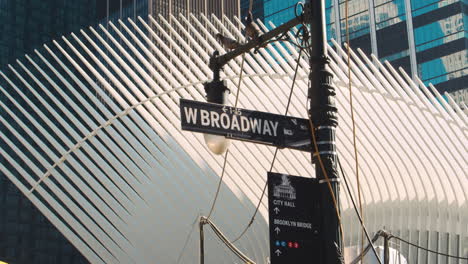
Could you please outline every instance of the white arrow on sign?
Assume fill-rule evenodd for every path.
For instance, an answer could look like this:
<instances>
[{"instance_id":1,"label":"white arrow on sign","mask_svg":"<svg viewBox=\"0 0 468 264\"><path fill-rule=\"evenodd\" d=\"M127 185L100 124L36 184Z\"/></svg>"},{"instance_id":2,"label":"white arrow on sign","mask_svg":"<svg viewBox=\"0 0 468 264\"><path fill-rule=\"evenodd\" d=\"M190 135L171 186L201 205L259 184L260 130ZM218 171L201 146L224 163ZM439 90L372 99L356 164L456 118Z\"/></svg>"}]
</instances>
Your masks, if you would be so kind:
<instances>
[{"instance_id":1,"label":"white arrow on sign","mask_svg":"<svg viewBox=\"0 0 468 264\"><path fill-rule=\"evenodd\" d=\"M278 214L280 211L281 210L277 207L276 207L273 209L276 214Z\"/></svg>"},{"instance_id":2,"label":"white arrow on sign","mask_svg":"<svg viewBox=\"0 0 468 264\"><path fill-rule=\"evenodd\" d=\"M279 227L276 227L274 230L278 235L280 231L281 231Z\"/></svg>"},{"instance_id":3,"label":"white arrow on sign","mask_svg":"<svg viewBox=\"0 0 468 264\"><path fill-rule=\"evenodd\" d=\"M278 249L275 251L275 253L278 257L282 252Z\"/></svg>"},{"instance_id":4,"label":"white arrow on sign","mask_svg":"<svg viewBox=\"0 0 468 264\"><path fill-rule=\"evenodd\" d=\"M228 110L228 107L227 106L223 106L222 109L222 110L225 114Z\"/></svg>"}]
</instances>

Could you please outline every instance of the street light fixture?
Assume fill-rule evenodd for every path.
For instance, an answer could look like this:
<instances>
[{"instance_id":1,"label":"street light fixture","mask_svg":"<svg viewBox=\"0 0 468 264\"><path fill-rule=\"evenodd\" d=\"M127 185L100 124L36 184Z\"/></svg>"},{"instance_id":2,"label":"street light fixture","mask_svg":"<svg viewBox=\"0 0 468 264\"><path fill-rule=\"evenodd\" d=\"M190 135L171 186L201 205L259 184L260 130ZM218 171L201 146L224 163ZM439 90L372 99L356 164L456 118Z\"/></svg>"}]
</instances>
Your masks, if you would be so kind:
<instances>
[{"instance_id":1,"label":"street light fixture","mask_svg":"<svg viewBox=\"0 0 468 264\"><path fill-rule=\"evenodd\" d=\"M321 224L321 239L324 243L320 246L323 253L319 258L321 263L343 263L342 252L342 239L340 230L339 207L339 184L336 166L337 156L335 142L335 132L337 125L337 109L335 105L335 89L332 82L333 75L329 70L326 46L327 42L325 12L325 0L307 0L302 13L289 21L262 35L251 39L246 43L238 46L222 56L216 51L210 59L209 66L213 71L213 80L205 85L208 102L224 104L226 95L229 90L220 79L220 69L231 60L253 48L256 50L271 42L281 40L289 30L297 25L302 24L304 29L310 27L301 47L307 50L309 55L310 76L309 74L310 85L308 91L308 110L313 142L326 142L319 145L315 143L315 149L312 149L312 160L315 165L315 172L320 184L320 203L322 215ZM204 135L209 148L215 153L220 154L227 150L228 143L224 137Z\"/></svg>"},{"instance_id":2,"label":"street light fixture","mask_svg":"<svg viewBox=\"0 0 468 264\"><path fill-rule=\"evenodd\" d=\"M206 95L207 102L219 104L225 105L227 97L230 91L227 87L226 82L220 80L220 68L216 68L218 69L213 70L213 80L204 84ZM224 136L215 135L209 134L203 134L205 142L210 151L217 155L220 155L227 151L231 141ZM217 56L219 55L218 51L214 51L213 57Z\"/></svg>"},{"instance_id":3,"label":"street light fixture","mask_svg":"<svg viewBox=\"0 0 468 264\"><path fill-rule=\"evenodd\" d=\"M221 104L225 104L227 95L229 90L224 82L220 80L220 69L231 60L253 48L261 47L267 41L287 31L291 28L301 23L303 17L297 17L262 35L262 37L253 39L246 43L238 46L234 49L220 57L218 51L215 51L211 57L209 62L209 66L213 72L213 80L204 84L207 97L207 102ZM204 134L205 142L210 150L215 154L219 155L224 153L230 145L230 140L222 136Z\"/></svg>"}]
</instances>

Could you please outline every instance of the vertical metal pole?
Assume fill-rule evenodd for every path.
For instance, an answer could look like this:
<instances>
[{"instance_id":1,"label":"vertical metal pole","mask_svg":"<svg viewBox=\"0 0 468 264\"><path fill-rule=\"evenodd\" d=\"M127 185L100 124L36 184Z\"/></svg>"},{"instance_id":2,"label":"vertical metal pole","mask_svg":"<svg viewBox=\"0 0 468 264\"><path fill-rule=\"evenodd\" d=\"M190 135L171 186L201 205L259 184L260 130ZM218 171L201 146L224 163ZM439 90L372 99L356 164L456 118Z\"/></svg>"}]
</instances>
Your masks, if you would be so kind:
<instances>
[{"instance_id":1,"label":"vertical metal pole","mask_svg":"<svg viewBox=\"0 0 468 264\"><path fill-rule=\"evenodd\" d=\"M224 4L224 0L221 0L221 21L224 26L224 16L223 16L225 12L224 7L225 9Z\"/></svg>"},{"instance_id":2,"label":"vertical metal pole","mask_svg":"<svg viewBox=\"0 0 468 264\"><path fill-rule=\"evenodd\" d=\"M384 264L389 264L389 237L390 236L386 235L384 237Z\"/></svg>"},{"instance_id":3,"label":"vertical metal pole","mask_svg":"<svg viewBox=\"0 0 468 264\"><path fill-rule=\"evenodd\" d=\"M310 85L308 93L309 104L309 114L314 127L314 132L318 148L318 153L315 153L315 146L312 152L312 161L315 165L315 173L320 182L322 221L321 225L322 253L320 263L330 264L343 263L342 250L342 242L339 219L337 214L340 210L339 204L339 185L336 165L337 161L335 141L335 133L338 122L337 113L337 109L335 103L335 89L332 85L332 80L333 76L328 67L329 61L326 48L327 43L325 15L325 0L308 0L308 8L310 11L307 19L310 26L310 38L312 46L310 50ZM336 209L328 183L330 183L337 207ZM323 172L318 156L319 155L324 167Z\"/></svg>"},{"instance_id":4,"label":"vertical metal pole","mask_svg":"<svg viewBox=\"0 0 468 264\"><path fill-rule=\"evenodd\" d=\"M199 234L200 232L199 248L200 252L199 253L200 261L199 259L199 264L204 264L204 236L203 227L205 223L205 220L202 216L199 221Z\"/></svg>"},{"instance_id":5,"label":"vertical metal pole","mask_svg":"<svg viewBox=\"0 0 468 264\"><path fill-rule=\"evenodd\" d=\"M204 13L207 18L208 16L208 7L207 4L208 6L208 1L206 0L204 2Z\"/></svg>"}]
</instances>

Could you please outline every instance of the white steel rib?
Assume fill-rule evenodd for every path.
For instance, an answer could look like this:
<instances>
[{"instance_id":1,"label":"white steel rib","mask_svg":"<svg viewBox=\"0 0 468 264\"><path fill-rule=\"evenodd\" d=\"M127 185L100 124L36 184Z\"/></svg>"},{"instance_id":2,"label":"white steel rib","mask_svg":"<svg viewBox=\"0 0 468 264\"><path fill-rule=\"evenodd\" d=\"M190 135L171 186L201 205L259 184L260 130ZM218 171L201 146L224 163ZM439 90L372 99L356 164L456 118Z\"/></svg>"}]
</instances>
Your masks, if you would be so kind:
<instances>
[{"instance_id":1,"label":"white steel rib","mask_svg":"<svg viewBox=\"0 0 468 264\"><path fill-rule=\"evenodd\" d=\"M205 101L203 83L211 79L212 73L206 64L214 51L225 52L214 36L218 32L245 42L240 20L190 15L166 19L161 16L124 21L78 32L62 38L9 66L9 71L1 72L0 133L1 175L9 178L91 263L196 263L198 256L198 216L208 214L221 173L224 157L211 154L206 147L202 135L181 130L179 103L181 98ZM383 229L421 246L446 254L468 257L468 218L467 117L447 94L440 95L432 85L426 88L420 80L413 79L400 69L394 69L388 62L380 63L376 57L368 58L360 49L351 52L350 64L365 224L371 234ZM223 67L222 76L232 92L228 100L233 106L239 81L239 107L249 109L284 114L299 54L294 45L271 43L264 49L246 54L243 69L240 56ZM275 151L273 147L237 141L231 144L224 178L212 219L229 239L235 239L248 223L260 198ZM337 95L339 126L337 130L337 147L344 170L352 187L353 197L357 196L348 83L347 52L332 39L333 45L328 47ZM255 222L235 245L257 263L266 263L269 251L267 198L263 199ZM310 162L310 154L282 148L278 154L273 171L313 178L314 167ZM309 67L304 55L299 61L298 72L288 115L305 118ZM341 200L346 246L361 246L360 226L343 182ZM420 250L395 240L392 246L401 252L410 263L467 263ZM206 231L206 263L239 263L238 259L211 232ZM268 27L259 22L264 32Z\"/></svg>"}]
</instances>

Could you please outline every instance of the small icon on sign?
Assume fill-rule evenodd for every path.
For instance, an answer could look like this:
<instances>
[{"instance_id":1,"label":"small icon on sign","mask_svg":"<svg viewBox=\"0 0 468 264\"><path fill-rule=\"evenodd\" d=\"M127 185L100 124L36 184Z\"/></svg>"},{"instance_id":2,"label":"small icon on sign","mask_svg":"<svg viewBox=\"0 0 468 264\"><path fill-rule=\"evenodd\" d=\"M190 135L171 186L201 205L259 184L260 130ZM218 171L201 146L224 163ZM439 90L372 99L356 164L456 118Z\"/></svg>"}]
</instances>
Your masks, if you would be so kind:
<instances>
[{"instance_id":1,"label":"small icon on sign","mask_svg":"<svg viewBox=\"0 0 468 264\"><path fill-rule=\"evenodd\" d=\"M279 227L276 227L274 230L278 235L280 231L281 231Z\"/></svg>"},{"instance_id":2,"label":"small icon on sign","mask_svg":"<svg viewBox=\"0 0 468 264\"><path fill-rule=\"evenodd\" d=\"M281 210L277 207L276 207L273 209L276 214L278 214L280 211Z\"/></svg>"},{"instance_id":3,"label":"small icon on sign","mask_svg":"<svg viewBox=\"0 0 468 264\"><path fill-rule=\"evenodd\" d=\"M281 246L281 242L280 241L276 241L275 245L277 246Z\"/></svg>"},{"instance_id":4,"label":"small icon on sign","mask_svg":"<svg viewBox=\"0 0 468 264\"><path fill-rule=\"evenodd\" d=\"M287 135L292 136L293 135L293 131L288 129L284 129L284 134Z\"/></svg>"},{"instance_id":5,"label":"small icon on sign","mask_svg":"<svg viewBox=\"0 0 468 264\"><path fill-rule=\"evenodd\" d=\"M294 244L294 248L299 248L299 245L296 241Z\"/></svg>"},{"instance_id":6,"label":"small icon on sign","mask_svg":"<svg viewBox=\"0 0 468 264\"><path fill-rule=\"evenodd\" d=\"M277 198L281 198L291 200L295 200L296 198L296 191L294 187L292 187L289 179L287 175L283 174L282 176L282 180L281 184L274 186L273 195L273 196Z\"/></svg>"},{"instance_id":7,"label":"small icon on sign","mask_svg":"<svg viewBox=\"0 0 468 264\"><path fill-rule=\"evenodd\" d=\"M302 125L299 127L303 130L307 130L307 126L303 125Z\"/></svg>"},{"instance_id":8,"label":"small icon on sign","mask_svg":"<svg viewBox=\"0 0 468 264\"><path fill-rule=\"evenodd\" d=\"M222 110L225 114L228 110L228 107L227 106L223 106L222 109Z\"/></svg>"},{"instance_id":9,"label":"small icon on sign","mask_svg":"<svg viewBox=\"0 0 468 264\"><path fill-rule=\"evenodd\" d=\"M293 242L288 242L288 247L291 248L293 247Z\"/></svg>"},{"instance_id":10,"label":"small icon on sign","mask_svg":"<svg viewBox=\"0 0 468 264\"><path fill-rule=\"evenodd\" d=\"M287 242L283 241L281 242L281 246L286 247L286 243Z\"/></svg>"},{"instance_id":11,"label":"small icon on sign","mask_svg":"<svg viewBox=\"0 0 468 264\"><path fill-rule=\"evenodd\" d=\"M277 256L281 255L282 252L278 249L275 251L275 253Z\"/></svg>"}]
</instances>

